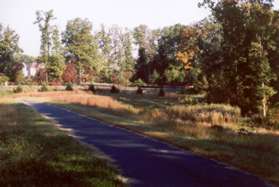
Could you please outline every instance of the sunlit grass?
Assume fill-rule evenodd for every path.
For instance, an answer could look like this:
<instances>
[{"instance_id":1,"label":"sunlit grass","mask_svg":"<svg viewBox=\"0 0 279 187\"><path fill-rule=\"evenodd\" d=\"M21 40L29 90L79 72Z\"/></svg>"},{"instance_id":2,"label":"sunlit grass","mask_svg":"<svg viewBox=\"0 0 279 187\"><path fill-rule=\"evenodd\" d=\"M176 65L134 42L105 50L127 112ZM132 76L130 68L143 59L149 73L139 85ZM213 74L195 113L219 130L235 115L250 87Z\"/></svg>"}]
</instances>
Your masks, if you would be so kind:
<instances>
[{"instance_id":1,"label":"sunlit grass","mask_svg":"<svg viewBox=\"0 0 279 187\"><path fill-rule=\"evenodd\" d=\"M107 160L101 159L97 152L83 146L64 132L59 130L49 121L43 118L31 108L21 104L11 104L7 98L5 103L0 103L0 159L0 186L16 186L20 185L29 186L123 186L116 178L118 172L109 165Z\"/></svg>"},{"instance_id":2,"label":"sunlit grass","mask_svg":"<svg viewBox=\"0 0 279 187\"><path fill-rule=\"evenodd\" d=\"M49 98L56 101L70 103L75 104L79 104L83 105L96 107L114 111L126 113L137 114L140 110L136 108L131 105L125 103L114 99L108 96L93 95L86 92L80 91L69 91L67 92L48 92L42 93L38 92L28 93L24 93L18 94L13 97L18 98L24 98L28 97L33 99L36 98L40 98L45 101L49 100Z\"/></svg>"}]
</instances>

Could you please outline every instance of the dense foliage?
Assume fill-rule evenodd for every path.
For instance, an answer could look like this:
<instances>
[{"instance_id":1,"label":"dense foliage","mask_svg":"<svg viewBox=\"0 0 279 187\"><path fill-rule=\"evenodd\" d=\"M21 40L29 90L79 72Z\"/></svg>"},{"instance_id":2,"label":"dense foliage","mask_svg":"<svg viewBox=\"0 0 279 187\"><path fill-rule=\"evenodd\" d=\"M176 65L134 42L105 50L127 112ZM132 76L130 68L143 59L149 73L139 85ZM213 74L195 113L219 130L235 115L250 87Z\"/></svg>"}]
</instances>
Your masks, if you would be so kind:
<instances>
[{"instance_id":1,"label":"dense foliage","mask_svg":"<svg viewBox=\"0 0 279 187\"><path fill-rule=\"evenodd\" d=\"M22 71L21 73L22 65L18 60L19 56L21 52L21 50L18 45L19 37L11 28L7 27L5 27L0 24L0 73L9 78L9 80L16 82L20 82L22 77Z\"/></svg>"},{"instance_id":2,"label":"dense foliage","mask_svg":"<svg viewBox=\"0 0 279 187\"><path fill-rule=\"evenodd\" d=\"M36 14L37 18L35 24L38 24L41 35L41 55L36 59L22 55L18 43L19 36L11 29L0 26L0 73L4 78L2 83L8 80L19 83L23 78L21 70L23 63L41 62L45 65L40 67L37 72L36 80L40 83L48 82L65 83L102 82L125 85L133 84L139 86L150 84L157 85L161 87L168 84L173 85L192 85L195 92L205 92L209 103L227 103L241 107L242 114L250 114L259 113L266 117L269 104L279 99L279 66L278 62L279 56L279 12L273 8L273 1L253 0L202 0L199 5L210 9L212 13L210 17L194 24L188 25L177 24L159 29L151 29L144 25L139 25L132 30L115 26L109 27L102 25L98 31L93 30L93 24L87 19L76 18L67 22L65 31L61 34L57 26L52 24L52 20L56 19L52 10L44 12L39 10Z\"/></svg>"},{"instance_id":3,"label":"dense foliage","mask_svg":"<svg viewBox=\"0 0 279 187\"><path fill-rule=\"evenodd\" d=\"M277 46L276 40L278 40L278 12L273 10L271 2L246 0L244 1L219 1L217 2L205 0L203 4L208 6L212 11L213 17L212 23L218 25L218 34L212 35L219 43L211 43L212 47L205 46L206 48L202 59L203 69L209 84L207 91L209 101L216 102L229 103L240 107L243 113L250 113L261 112L264 117L266 114L269 100L276 92L274 87L272 87L272 82L276 80L275 72L272 66L277 66L277 60L273 57L279 53Z\"/></svg>"}]
</instances>

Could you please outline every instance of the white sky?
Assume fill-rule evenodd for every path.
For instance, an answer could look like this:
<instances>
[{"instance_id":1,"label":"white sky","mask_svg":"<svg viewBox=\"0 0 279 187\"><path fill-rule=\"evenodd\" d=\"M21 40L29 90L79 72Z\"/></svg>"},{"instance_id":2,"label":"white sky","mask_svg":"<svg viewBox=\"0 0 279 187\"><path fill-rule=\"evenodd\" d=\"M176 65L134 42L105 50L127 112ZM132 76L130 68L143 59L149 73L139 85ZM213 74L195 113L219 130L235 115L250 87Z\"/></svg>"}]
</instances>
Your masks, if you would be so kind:
<instances>
[{"instance_id":1,"label":"white sky","mask_svg":"<svg viewBox=\"0 0 279 187\"><path fill-rule=\"evenodd\" d=\"M87 18L93 22L93 27L97 27L102 23L108 26L115 24L124 27L132 28L140 24L145 24L152 28L156 28L176 24L176 23L187 24L201 20L209 14L209 11L203 8L198 8L196 4L202 0L77 0L7 0L0 0L0 22L6 26L8 25L14 29L20 36L20 46L26 54L33 55L39 55L40 38L40 34L38 30L38 26L33 24L36 18L35 14L36 10L48 10L53 9L57 19L53 22L59 26L60 30L64 30L67 21L76 17ZM276 0L276 7L279 7L279 0Z\"/></svg>"}]
</instances>

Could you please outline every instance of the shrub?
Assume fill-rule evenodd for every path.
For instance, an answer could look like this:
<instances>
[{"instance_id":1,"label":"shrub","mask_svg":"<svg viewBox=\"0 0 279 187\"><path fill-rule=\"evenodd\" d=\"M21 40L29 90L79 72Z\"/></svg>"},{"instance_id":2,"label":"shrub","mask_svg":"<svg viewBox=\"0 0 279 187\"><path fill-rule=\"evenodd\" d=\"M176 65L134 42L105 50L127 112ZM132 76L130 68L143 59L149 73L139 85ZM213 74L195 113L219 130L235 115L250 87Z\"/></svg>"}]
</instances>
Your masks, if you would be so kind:
<instances>
[{"instance_id":1,"label":"shrub","mask_svg":"<svg viewBox=\"0 0 279 187\"><path fill-rule=\"evenodd\" d=\"M21 82L21 84L26 85L31 85L29 86L34 85L37 83L30 78L27 78L25 79Z\"/></svg>"},{"instance_id":2,"label":"shrub","mask_svg":"<svg viewBox=\"0 0 279 187\"><path fill-rule=\"evenodd\" d=\"M9 81L9 78L8 77L4 75L0 75L0 85L2 85Z\"/></svg>"},{"instance_id":3,"label":"shrub","mask_svg":"<svg viewBox=\"0 0 279 187\"><path fill-rule=\"evenodd\" d=\"M110 92L113 93L120 93L120 89L118 88L117 88L114 84L111 88Z\"/></svg>"},{"instance_id":4,"label":"shrub","mask_svg":"<svg viewBox=\"0 0 279 187\"><path fill-rule=\"evenodd\" d=\"M67 83L73 83L77 82L78 72L76 68L76 65L73 63L68 63L66 66L66 67L62 76L63 81Z\"/></svg>"},{"instance_id":5,"label":"shrub","mask_svg":"<svg viewBox=\"0 0 279 187\"><path fill-rule=\"evenodd\" d=\"M89 84L88 90L92 92L92 93L96 93L96 89L94 85L92 83L90 86Z\"/></svg>"},{"instance_id":6,"label":"shrub","mask_svg":"<svg viewBox=\"0 0 279 187\"><path fill-rule=\"evenodd\" d=\"M42 68L38 69L38 70L36 74L35 79L36 81L41 83L46 81L47 73L47 72L45 68Z\"/></svg>"},{"instance_id":7,"label":"shrub","mask_svg":"<svg viewBox=\"0 0 279 187\"><path fill-rule=\"evenodd\" d=\"M140 86L144 86L145 84L143 80L141 79L137 79L134 83L134 85L140 87Z\"/></svg>"},{"instance_id":8,"label":"shrub","mask_svg":"<svg viewBox=\"0 0 279 187\"><path fill-rule=\"evenodd\" d=\"M49 89L46 84L44 84L40 87L39 92L45 92L49 91Z\"/></svg>"},{"instance_id":9,"label":"shrub","mask_svg":"<svg viewBox=\"0 0 279 187\"><path fill-rule=\"evenodd\" d=\"M18 85L20 86L18 86L12 91L15 93L19 93L23 92L23 90L22 86Z\"/></svg>"},{"instance_id":10,"label":"shrub","mask_svg":"<svg viewBox=\"0 0 279 187\"><path fill-rule=\"evenodd\" d=\"M22 71L18 71L20 72L15 72L17 73L13 74L13 78L11 79L17 84L23 84L25 79L24 75Z\"/></svg>"},{"instance_id":11,"label":"shrub","mask_svg":"<svg viewBox=\"0 0 279 187\"><path fill-rule=\"evenodd\" d=\"M254 127L261 127L273 129L279 129L279 123L277 118L276 120L276 117L270 113L265 118L258 114L252 115L250 118L250 124Z\"/></svg>"},{"instance_id":12,"label":"shrub","mask_svg":"<svg viewBox=\"0 0 279 187\"><path fill-rule=\"evenodd\" d=\"M139 86L136 93L140 95L144 94L143 93L143 89L140 87Z\"/></svg>"},{"instance_id":13,"label":"shrub","mask_svg":"<svg viewBox=\"0 0 279 187\"><path fill-rule=\"evenodd\" d=\"M73 91L74 90L73 85L69 83L69 84L66 85L65 90L68 91Z\"/></svg>"}]
</instances>

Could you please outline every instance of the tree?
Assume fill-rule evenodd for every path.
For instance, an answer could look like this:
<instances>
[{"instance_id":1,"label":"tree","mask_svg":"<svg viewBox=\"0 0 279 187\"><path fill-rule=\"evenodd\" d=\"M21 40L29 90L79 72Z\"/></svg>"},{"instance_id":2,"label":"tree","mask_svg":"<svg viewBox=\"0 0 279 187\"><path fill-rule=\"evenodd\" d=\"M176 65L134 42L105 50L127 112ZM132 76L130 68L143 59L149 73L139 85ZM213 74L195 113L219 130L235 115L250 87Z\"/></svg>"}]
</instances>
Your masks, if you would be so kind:
<instances>
[{"instance_id":1,"label":"tree","mask_svg":"<svg viewBox=\"0 0 279 187\"><path fill-rule=\"evenodd\" d=\"M127 85L131 76L133 69L134 64L134 60L132 54L132 47L131 34L129 30L121 28L116 26L106 29L103 25L101 31L97 34L99 43L104 61L103 72L106 76L106 80L110 80L111 82L123 84ZM112 79L112 75L117 75Z\"/></svg>"},{"instance_id":2,"label":"tree","mask_svg":"<svg viewBox=\"0 0 279 187\"><path fill-rule=\"evenodd\" d=\"M134 29L133 35L135 42L136 46L137 44L139 48L148 48L148 36L150 32L150 31L146 25L140 25L135 28Z\"/></svg>"},{"instance_id":3,"label":"tree","mask_svg":"<svg viewBox=\"0 0 279 187\"><path fill-rule=\"evenodd\" d=\"M158 74L158 78L156 79L156 83L161 85L168 83L184 83L185 81L187 72L191 69L193 63L198 55L198 40L199 36L198 29L192 26L186 27L182 25L178 24L177 25L166 27L161 30L156 30L150 31L146 26L142 25L135 28L134 33L135 42L139 47L138 59L135 68L135 73L133 79L135 80L140 78L147 83L155 83L153 78L153 74Z\"/></svg>"},{"instance_id":4,"label":"tree","mask_svg":"<svg viewBox=\"0 0 279 187\"><path fill-rule=\"evenodd\" d=\"M109 60L112 50L112 48L111 44L112 40L110 32L106 29L104 25L101 25L101 30L97 33L96 37L98 41L98 45L101 50L103 55L106 60Z\"/></svg>"},{"instance_id":5,"label":"tree","mask_svg":"<svg viewBox=\"0 0 279 187\"><path fill-rule=\"evenodd\" d=\"M209 82L208 97L210 101L224 102L239 106L244 114L255 112L261 113L264 118L266 116L267 104L270 97L274 92L271 86L271 81L275 78L270 65L270 52L273 47L274 50L274 41L272 38L272 34L274 19L277 19L272 8L272 2L247 0L241 1L227 1L223 0L216 2L209 0L202 2L212 10L214 20L220 27L220 38L216 38L219 44L215 45L214 50L205 51L203 60L205 73Z\"/></svg>"},{"instance_id":6,"label":"tree","mask_svg":"<svg viewBox=\"0 0 279 187\"><path fill-rule=\"evenodd\" d=\"M18 56L17 54L18 61L23 62L21 63L32 64L30 63L34 62L35 58L32 56L24 54L19 54Z\"/></svg>"},{"instance_id":7,"label":"tree","mask_svg":"<svg viewBox=\"0 0 279 187\"><path fill-rule=\"evenodd\" d=\"M40 32L41 32L41 48L40 46L41 52L41 59L44 64L45 62L46 67L48 66L49 58L50 58L51 46L51 38L52 30L51 21L55 19L53 12L53 10L50 10L45 12L43 11L37 11L36 14L36 20L34 23L34 24L38 24ZM46 83L48 83L48 72L46 72Z\"/></svg>"},{"instance_id":8,"label":"tree","mask_svg":"<svg viewBox=\"0 0 279 187\"><path fill-rule=\"evenodd\" d=\"M45 68L39 68L39 69L36 74L35 79L38 83L43 84L45 81L46 83L46 75L47 73Z\"/></svg>"},{"instance_id":9,"label":"tree","mask_svg":"<svg viewBox=\"0 0 279 187\"><path fill-rule=\"evenodd\" d=\"M4 28L0 23L0 72L8 77L9 77L10 81L19 82L22 77L22 70L23 66L21 62L19 62L18 56L22 51L19 47L18 45L19 37L13 30L8 27Z\"/></svg>"},{"instance_id":10,"label":"tree","mask_svg":"<svg viewBox=\"0 0 279 187\"><path fill-rule=\"evenodd\" d=\"M103 65L100 72L100 75L98 76L100 80L98 81L111 82L111 77L113 72L111 70L110 66L112 59L111 60L112 50L112 38L111 33L110 33L108 28L107 28L103 25L101 25L101 29L98 33L97 31L96 37L98 42L98 46L100 50L101 54L102 62Z\"/></svg>"},{"instance_id":11,"label":"tree","mask_svg":"<svg viewBox=\"0 0 279 187\"><path fill-rule=\"evenodd\" d=\"M193 65L195 65L200 62L199 61L199 57L200 53L199 43L206 34L206 30L204 29L203 22L200 22L195 25L191 26L186 26L181 30L180 35L178 50L177 54L176 52L176 57L178 61L182 63L185 71L188 71L192 69Z\"/></svg>"},{"instance_id":12,"label":"tree","mask_svg":"<svg viewBox=\"0 0 279 187\"><path fill-rule=\"evenodd\" d=\"M120 83L121 81L121 76L124 74L122 73L124 62L125 64L125 53L123 43L123 29L117 26L114 26L109 29L109 31L111 39L111 52L109 60L108 58L109 63L109 67L111 70L111 74L113 74L114 75L112 81L114 83Z\"/></svg>"},{"instance_id":13,"label":"tree","mask_svg":"<svg viewBox=\"0 0 279 187\"><path fill-rule=\"evenodd\" d=\"M49 57L49 64L47 68L47 73L49 77L50 81L60 81L62 77L64 69L65 69L65 60L63 56L58 54L59 55L53 55Z\"/></svg>"},{"instance_id":14,"label":"tree","mask_svg":"<svg viewBox=\"0 0 279 187\"><path fill-rule=\"evenodd\" d=\"M141 48L145 48L148 54L151 55L157 52L157 43L160 36L160 31L159 29L153 30L149 29L148 26L144 25L140 25L136 27L135 26L133 33L134 42L136 46L140 49Z\"/></svg>"},{"instance_id":15,"label":"tree","mask_svg":"<svg viewBox=\"0 0 279 187\"><path fill-rule=\"evenodd\" d=\"M152 74L151 74L149 78L149 82L152 84L157 84L160 79L160 75L159 74L155 69ZM139 79L141 83L141 81L143 80Z\"/></svg>"},{"instance_id":16,"label":"tree","mask_svg":"<svg viewBox=\"0 0 279 187\"><path fill-rule=\"evenodd\" d=\"M131 36L130 32L126 29L125 30L120 32L118 38L119 36L119 45L117 51L117 55L116 55L118 63L119 69L118 73L119 75L119 81L121 84L128 85L130 79L133 73L134 61L132 54L132 45Z\"/></svg>"},{"instance_id":17,"label":"tree","mask_svg":"<svg viewBox=\"0 0 279 187\"><path fill-rule=\"evenodd\" d=\"M256 93L257 94L250 94L255 97L255 101L257 102L258 110L262 113L263 117L267 116L268 105L268 101L270 97L274 95L276 93L274 89L270 86L270 82L275 78L275 75L272 73L268 59L266 55L263 47L260 42L251 42L251 47L249 51L249 60L251 60L250 68L252 72L253 75L255 76L252 83L254 87L250 89Z\"/></svg>"},{"instance_id":18,"label":"tree","mask_svg":"<svg viewBox=\"0 0 279 187\"><path fill-rule=\"evenodd\" d=\"M185 79L184 67L181 64L180 68L179 66L174 66L173 65L169 66L166 70L164 74L166 77L166 82L169 83L183 83Z\"/></svg>"},{"instance_id":19,"label":"tree","mask_svg":"<svg viewBox=\"0 0 279 187\"><path fill-rule=\"evenodd\" d=\"M77 66L78 74L78 83L81 83L84 75L85 75L86 70L94 71L98 73L100 70L101 63L100 62L100 56L98 52L98 46L96 38L92 34L92 25L90 21L86 19L77 18L72 20L68 21L66 28L66 30L63 34L63 40L62 40L65 45L67 54L73 60Z\"/></svg>"},{"instance_id":20,"label":"tree","mask_svg":"<svg viewBox=\"0 0 279 187\"><path fill-rule=\"evenodd\" d=\"M146 83L150 82L149 81L149 77L150 71L148 68L148 63L149 63L145 48L140 48L139 51L139 56L136 62L135 67L135 73L132 79L134 81L140 79Z\"/></svg>"},{"instance_id":21,"label":"tree","mask_svg":"<svg viewBox=\"0 0 279 187\"><path fill-rule=\"evenodd\" d=\"M54 55L63 55L63 49L61 41L60 33L58 28L57 26L53 26L52 28L51 37L51 54Z\"/></svg>"},{"instance_id":22,"label":"tree","mask_svg":"<svg viewBox=\"0 0 279 187\"><path fill-rule=\"evenodd\" d=\"M160 35L160 30L153 30L149 29L146 25L140 25L134 29L133 34L134 41L135 44L138 48L138 58L135 65L135 71L133 76L131 80L135 81L138 79L140 79L146 83L150 83L149 77L151 76L154 70L153 63L155 58L158 51L158 42Z\"/></svg>"},{"instance_id":23,"label":"tree","mask_svg":"<svg viewBox=\"0 0 279 187\"><path fill-rule=\"evenodd\" d=\"M51 35L51 41L52 45L51 46L51 54L49 57L49 62L47 68L47 74L49 75L49 79L52 81L60 81L62 77L63 72L65 68L65 59L63 55L63 51L61 43L60 34L58 29L57 26L54 26Z\"/></svg>"},{"instance_id":24,"label":"tree","mask_svg":"<svg viewBox=\"0 0 279 187\"><path fill-rule=\"evenodd\" d=\"M77 81L77 72L75 64L71 63L69 63L67 64L62 76L64 82L69 83L76 83Z\"/></svg>"},{"instance_id":25,"label":"tree","mask_svg":"<svg viewBox=\"0 0 279 187\"><path fill-rule=\"evenodd\" d=\"M279 32L279 11L277 10L278 11L273 11L273 17L270 29L270 38L273 42L273 45L270 45L268 48L268 53L267 53L271 68L276 75L276 79L273 79L271 84L273 88L275 88L277 92L277 94L272 98L273 102L277 102L279 99L279 61L278 63L279 55Z\"/></svg>"},{"instance_id":26,"label":"tree","mask_svg":"<svg viewBox=\"0 0 279 187\"><path fill-rule=\"evenodd\" d=\"M183 66L181 62L182 58L179 58L184 54L180 53L180 52L181 33L185 26L179 24L172 26L163 28L161 31L161 36L159 40L158 41L158 51L152 61L151 69L155 70L159 73L160 77L160 84L169 83L180 83L185 81L180 78L184 77L185 77L183 68L182 69ZM175 76L172 76L168 77L166 76L173 75L174 71L178 75L179 73L179 78ZM183 71L180 73L181 72L178 73L178 71ZM174 80L171 79L174 78Z\"/></svg>"}]
</instances>

